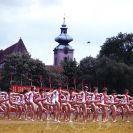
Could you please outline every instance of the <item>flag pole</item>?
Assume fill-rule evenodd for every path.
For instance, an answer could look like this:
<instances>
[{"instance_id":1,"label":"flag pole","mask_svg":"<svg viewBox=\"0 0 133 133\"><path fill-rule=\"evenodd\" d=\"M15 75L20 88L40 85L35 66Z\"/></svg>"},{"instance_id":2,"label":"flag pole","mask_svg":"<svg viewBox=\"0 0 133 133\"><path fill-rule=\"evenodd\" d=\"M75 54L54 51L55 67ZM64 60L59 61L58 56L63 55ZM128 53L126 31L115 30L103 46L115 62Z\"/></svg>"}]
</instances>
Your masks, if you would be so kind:
<instances>
[{"instance_id":1,"label":"flag pole","mask_svg":"<svg viewBox=\"0 0 133 133\"><path fill-rule=\"evenodd\" d=\"M31 87L32 85L32 74L31 76Z\"/></svg>"},{"instance_id":2,"label":"flag pole","mask_svg":"<svg viewBox=\"0 0 133 133\"><path fill-rule=\"evenodd\" d=\"M12 85L12 72L10 75L10 85Z\"/></svg>"},{"instance_id":3,"label":"flag pole","mask_svg":"<svg viewBox=\"0 0 133 133\"><path fill-rule=\"evenodd\" d=\"M51 82L51 77L49 75L49 81L50 89L52 87Z\"/></svg>"},{"instance_id":4,"label":"flag pole","mask_svg":"<svg viewBox=\"0 0 133 133\"><path fill-rule=\"evenodd\" d=\"M42 89L42 75L40 75L40 85Z\"/></svg>"},{"instance_id":5,"label":"flag pole","mask_svg":"<svg viewBox=\"0 0 133 133\"><path fill-rule=\"evenodd\" d=\"M66 82L67 92L69 90L68 87L68 78L67 78Z\"/></svg>"},{"instance_id":6,"label":"flag pole","mask_svg":"<svg viewBox=\"0 0 133 133\"><path fill-rule=\"evenodd\" d=\"M74 79L74 86L75 90L77 90L76 85L76 79Z\"/></svg>"},{"instance_id":7,"label":"flag pole","mask_svg":"<svg viewBox=\"0 0 133 133\"><path fill-rule=\"evenodd\" d=\"M82 79L82 91L84 88L84 83Z\"/></svg>"}]
</instances>

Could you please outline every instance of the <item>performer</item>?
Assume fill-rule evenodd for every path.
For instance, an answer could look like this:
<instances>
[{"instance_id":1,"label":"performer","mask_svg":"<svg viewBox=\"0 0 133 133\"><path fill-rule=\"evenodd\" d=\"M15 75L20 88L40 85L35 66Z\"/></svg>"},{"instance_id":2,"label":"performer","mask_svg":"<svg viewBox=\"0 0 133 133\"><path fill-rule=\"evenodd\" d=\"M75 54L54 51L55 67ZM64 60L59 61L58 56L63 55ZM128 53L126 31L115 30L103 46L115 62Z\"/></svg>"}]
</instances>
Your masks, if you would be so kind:
<instances>
[{"instance_id":1,"label":"performer","mask_svg":"<svg viewBox=\"0 0 133 133\"><path fill-rule=\"evenodd\" d=\"M121 96L123 96L123 100L122 103L124 108L126 112L125 113L126 121L129 122L129 115L131 111L129 107L130 103L130 100L133 100L133 96L132 98L129 94L129 90L127 89L125 89L124 92L125 93Z\"/></svg>"},{"instance_id":2,"label":"performer","mask_svg":"<svg viewBox=\"0 0 133 133\"><path fill-rule=\"evenodd\" d=\"M31 113L31 120L34 121L35 119L35 113L36 115L37 108L36 104L35 104L33 99L35 92L36 94L35 90L36 92L36 87L34 86L32 86L30 91L25 94L25 98L27 106L27 109L28 107Z\"/></svg>"},{"instance_id":3,"label":"performer","mask_svg":"<svg viewBox=\"0 0 133 133\"><path fill-rule=\"evenodd\" d=\"M112 90L112 94L110 96L109 94L110 100L110 104L109 102L110 105L111 113L113 121L113 122L117 122L116 121L117 110L116 112L117 108L116 105L118 105L118 101L116 91L114 90Z\"/></svg>"},{"instance_id":4,"label":"performer","mask_svg":"<svg viewBox=\"0 0 133 133\"><path fill-rule=\"evenodd\" d=\"M90 96L91 94L91 98L90 103L93 113L93 122L98 122L99 121L98 118L98 110L99 106L98 108L98 102L100 102L99 98L98 89L97 87L93 87L93 91L92 89L93 93L89 93Z\"/></svg>"},{"instance_id":5,"label":"performer","mask_svg":"<svg viewBox=\"0 0 133 133\"><path fill-rule=\"evenodd\" d=\"M108 98L107 92L107 88L103 88L102 91L102 93L100 95L100 103L98 103L99 107L102 107L102 122L107 122L108 120L107 116L108 106L109 108L108 102L109 96Z\"/></svg>"},{"instance_id":6,"label":"performer","mask_svg":"<svg viewBox=\"0 0 133 133\"><path fill-rule=\"evenodd\" d=\"M70 122L72 122L71 117L71 108L70 97L70 93L69 92L65 90L61 90L61 111L65 112L64 113L64 120Z\"/></svg>"},{"instance_id":7,"label":"performer","mask_svg":"<svg viewBox=\"0 0 133 133\"><path fill-rule=\"evenodd\" d=\"M60 89L56 90L55 90L51 92L48 92L50 93L46 95L51 95L52 100L52 104L54 108L54 121L56 122L60 122L59 119L60 106L59 97L59 93Z\"/></svg>"},{"instance_id":8,"label":"performer","mask_svg":"<svg viewBox=\"0 0 133 133\"><path fill-rule=\"evenodd\" d=\"M86 122L87 122L87 100L86 102L88 93L87 91L88 87L85 86L81 92L78 93L81 95L81 103L79 102L81 105L80 107L82 108L83 116L83 121Z\"/></svg>"},{"instance_id":9,"label":"performer","mask_svg":"<svg viewBox=\"0 0 133 133\"><path fill-rule=\"evenodd\" d=\"M47 97L44 97L44 91L45 90L41 89L40 88L39 93L34 94L33 99L33 100L36 105L35 106L37 105L37 113L39 117L39 118L42 122L42 114L45 110L46 112L46 108L43 107L42 102L43 101L47 99Z\"/></svg>"}]
</instances>

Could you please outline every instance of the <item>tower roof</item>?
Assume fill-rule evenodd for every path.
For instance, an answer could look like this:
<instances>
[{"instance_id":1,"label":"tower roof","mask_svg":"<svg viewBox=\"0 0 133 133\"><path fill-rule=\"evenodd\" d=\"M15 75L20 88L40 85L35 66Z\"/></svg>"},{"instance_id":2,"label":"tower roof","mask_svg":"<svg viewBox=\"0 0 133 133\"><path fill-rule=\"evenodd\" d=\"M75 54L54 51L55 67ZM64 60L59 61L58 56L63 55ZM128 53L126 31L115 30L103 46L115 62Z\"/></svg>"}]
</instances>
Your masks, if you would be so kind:
<instances>
[{"instance_id":1,"label":"tower roof","mask_svg":"<svg viewBox=\"0 0 133 133\"><path fill-rule=\"evenodd\" d=\"M64 21L61 28L60 27L61 31L61 33L57 38L56 36L55 41L59 43L60 44L64 45L68 45L68 42L69 44L72 40L73 42L73 38L68 35L67 33L67 29L68 29L65 23L65 18L64 16Z\"/></svg>"},{"instance_id":2,"label":"tower roof","mask_svg":"<svg viewBox=\"0 0 133 133\"><path fill-rule=\"evenodd\" d=\"M65 49L66 48L70 50L75 50L69 45L58 45L57 48L56 46L54 50Z\"/></svg>"},{"instance_id":3,"label":"tower roof","mask_svg":"<svg viewBox=\"0 0 133 133\"><path fill-rule=\"evenodd\" d=\"M9 47L4 50L0 50L0 64L4 62L4 60L8 54L9 55L15 53L22 53L27 52L27 50L21 38L20 38L18 42Z\"/></svg>"}]
</instances>

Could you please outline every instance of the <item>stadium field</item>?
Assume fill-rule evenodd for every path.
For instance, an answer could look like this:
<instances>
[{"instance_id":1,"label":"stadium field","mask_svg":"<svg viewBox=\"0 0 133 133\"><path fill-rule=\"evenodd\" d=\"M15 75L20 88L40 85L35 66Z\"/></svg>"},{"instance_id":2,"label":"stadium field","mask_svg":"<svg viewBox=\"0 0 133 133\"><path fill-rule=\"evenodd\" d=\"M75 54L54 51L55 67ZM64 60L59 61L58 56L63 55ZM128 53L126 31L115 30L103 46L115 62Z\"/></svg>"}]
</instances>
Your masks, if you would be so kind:
<instances>
[{"instance_id":1,"label":"stadium field","mask_svg":"<svg viewBox=\"0 0 133 133\"><path fill-rule=\"evenodd\" d=\"M15 120L0 120L0 133L133 133L133 118L130 118L130 122L127 122L119 120L115 123L113 123L110 121L103 123L99 122L95 123L91 121L86 122L88 123L78 122L73 122L69 123L65 122L56 123L51 121L33 121Z\"/></svg>"}]
</instances>

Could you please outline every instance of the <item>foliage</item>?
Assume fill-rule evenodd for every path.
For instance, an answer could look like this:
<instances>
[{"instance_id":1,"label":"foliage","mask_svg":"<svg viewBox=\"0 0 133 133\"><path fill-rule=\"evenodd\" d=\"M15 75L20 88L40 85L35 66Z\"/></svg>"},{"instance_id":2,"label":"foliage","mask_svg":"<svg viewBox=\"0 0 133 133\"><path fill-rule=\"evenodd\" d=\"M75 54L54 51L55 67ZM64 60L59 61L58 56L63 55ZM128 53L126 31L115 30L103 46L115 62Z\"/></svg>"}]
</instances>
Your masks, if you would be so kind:
<instances>
[{"instance_id":1,"label":"foliage","mask_svg":"<svg viewBox=\"0 0 133 133\"><path fill-rule=\"evenodd\" d=\"M65 80L68 80L69 84L69 86L73 86L74 84L73 85L73 80L77 78L78 70L77 66L77 62L74 60L75 61L69 60L64 61L62 62L63 72L62 74L66 76L64 77L68 78Z\"/></svg>"},{"instance_id":2,"label":"foliage","mask_svg":"<svg viewBox=\"0 0 133 133\"><path fill-rule=\"evenodd\" d=\"M96 70L96 64L97 60L94 58L90 56L88 57L86 57L81 60L78 67L79 69L80 74L79 79L84 81L85 84L89 84L91 81L91 84L96 84L95 81L97 80L96 77L96 73L95 68Z\"/></svg>"},{"instance_id":3,"label":"foliage","mask_svg":"<svg viewBox=\"0 0 133 133\"><path fill-rule=\"evenodd\" d=\"M57 87L62 86L64 89L66 87L66 83L65 85L66 80L66 76L62 74L62 70L59 70L62 68L59 67L55 68L57 67L53 67L52 70L48 70L49 80L49 86L47 87L50 87L50 81L51 83L51 87L54 88L59 88Z\"/></svg>"},{"instance_id":4,"label":"foliage","mask_svg":"<svg viewBox=\"0 0 133 133\"><path fill-rule=\"evenodd\" d=\"M122 62L126 64L131 65L133 64L133 36L132 32L131 34L124 33L123 35L123 33L119 33L117 36L109 38L107 38L104 44L104 45L101 46L101 48L100 52L99 57L103 57L105 56L111 59L115 60L119 62Z\"/></svg>"},{"instance_id":5,"label":"foliage","mask_svg":"<svg viewBox=\"0 0 133 133\"><path fill-rule=\"evenodd\" d=\"M8 89L10 84L26 85L30 85L33 84L39 86L42 79L45 80L46 80L47 73L45 68L45 64L44 64L40 61L38 59L34 59L27 53L23 53L25 54L17 53L19 54L14 54L7 56L6 60L5 61L4 70L2 74L3 76L3 78L1 82L1 88Z\"/></svg>"},{"instance_id":6,"label":"foliage","mask_svg":"<svg viewBox=\"0 0 133 133\"><path fill-rule=\"evenodd\" d=\"M110 93L112 89L114 89L119 93L123 93L124 89L128 88L129 90L130 88L130 93L133 94L133 77L132 79L133 75L133 68L129 66L124 63L119 63L106 57L102 57L104 58L100 58L97 62L96 69L97 78L100 85L98 86L102 88L102 87L106 86L109 90Z\"/></svg>"}]
</instances>

